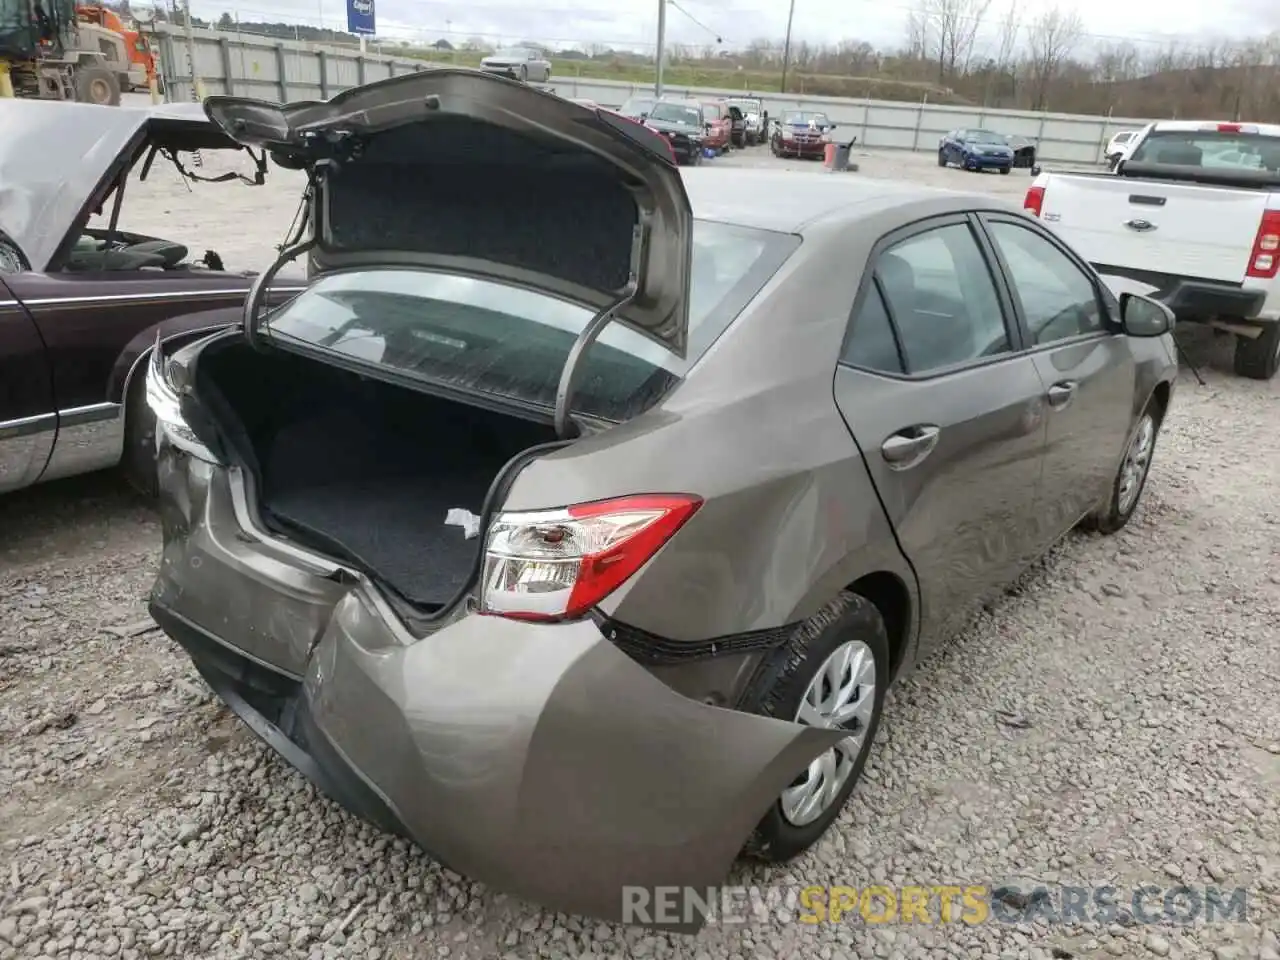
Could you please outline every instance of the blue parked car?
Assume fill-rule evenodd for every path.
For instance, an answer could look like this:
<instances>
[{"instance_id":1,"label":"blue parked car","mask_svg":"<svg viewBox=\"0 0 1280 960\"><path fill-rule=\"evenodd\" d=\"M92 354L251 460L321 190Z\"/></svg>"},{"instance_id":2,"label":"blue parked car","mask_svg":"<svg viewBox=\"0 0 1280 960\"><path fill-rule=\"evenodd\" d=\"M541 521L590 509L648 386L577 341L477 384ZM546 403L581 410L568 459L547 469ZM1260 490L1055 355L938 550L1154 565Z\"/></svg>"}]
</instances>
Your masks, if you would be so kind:
<instances>
[{"instance_id":1,"label":"blue parked car","mask_svg":"<svg viewBox=\"0 0 1280 960\"><path fill-rule=\"evenodd\" d=\"M1014 163L1014 151L1004 136L987 130L961 129L950 132L941 140L938 155L938 166L945 166L954 163L966 170L973 171L996 169L1002 174L1008 174Z\"/></svg>"}]
</instances>

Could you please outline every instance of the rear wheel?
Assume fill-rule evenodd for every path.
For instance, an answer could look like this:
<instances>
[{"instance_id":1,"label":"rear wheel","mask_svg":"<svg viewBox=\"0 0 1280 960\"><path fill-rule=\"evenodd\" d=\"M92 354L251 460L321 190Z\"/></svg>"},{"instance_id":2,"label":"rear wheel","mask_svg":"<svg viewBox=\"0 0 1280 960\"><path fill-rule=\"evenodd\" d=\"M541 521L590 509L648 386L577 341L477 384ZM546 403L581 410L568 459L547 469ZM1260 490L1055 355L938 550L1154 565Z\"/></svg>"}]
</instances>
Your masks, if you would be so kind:
<instances>
[{"instance_id":1,"label":"rear wheel","mask_svg":"<svg viewBox=\"0 0 1280 960\"><path fill-rule=\"evenodd\" d=\"M778 863L794 858L816 843L836 819L860 777L879 724L889 672L889 644L884 622L875 606L867 598L844 592L798 629L787 645L770 654L757 670L742 704L744 710L808 725L847 730L850 735L816 759L790 783L759 824L742 852L747 856Z\"/></svg>"},{"instance_id":2,"label":"rear wheel","mask_svg":"<svg viewBox=\"0 0 1280 960\"><path fill-rule=\"evenodd\" d=\"M1010 168L1005 167L999 169L1000 175L1008 175L1010 172Z\"/></svg>"},{"instance_id":3,"label":"rear wheel","mask_svg":"<svg viewBox=\"0 0 1280 960\"><path fill-rule=\"evenodd\" d=\"M114 73L105 67L94 65L82 65L76 67L74 75L74 86L77 102L114 106L119 105L121 97L121 89L119 81Z\"/></svg>"},{"instance_id":4,"label":"rear wheel","mask_svg":"<svg viewBox=\"0 0 1280 960\"><path fill-rule=\"evenodd\" d=\"M519 78L521 82L528 82L528 70L527 66L521 66L519 73Z\"/></svg>"},{"instance_id":5,"label":"rear wheel","mask_svg":"<svg viewBox=\"0 0 1280 960\"><path fill-rule=\"evenodd\" d=\"M1258 380L1271 380L1280 368L1280 321L1265 324L1260 335L1256 339L1237 335L1234 357L1234 369L1237 375Z\"/></svg>"},{"instance_id":6,"label":"rear wheel","mask_svg":"<svg viewBox=\"0 0 1280 960\"><path fill-rule=\"evenodd\" d=\"M940 149L938 152L938 167L944 167L947 165L946 156L944 151Z\"/></svg>"}]
</instances>

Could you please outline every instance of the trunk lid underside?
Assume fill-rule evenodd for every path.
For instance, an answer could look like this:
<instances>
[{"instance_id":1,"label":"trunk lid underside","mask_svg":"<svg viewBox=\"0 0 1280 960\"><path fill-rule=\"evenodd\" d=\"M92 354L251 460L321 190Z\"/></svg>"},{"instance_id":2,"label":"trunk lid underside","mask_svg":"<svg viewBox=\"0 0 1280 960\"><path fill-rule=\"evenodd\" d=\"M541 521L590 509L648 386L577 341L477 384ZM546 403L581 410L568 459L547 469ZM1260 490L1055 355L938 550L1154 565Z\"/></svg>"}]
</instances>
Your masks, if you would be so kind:
<instances>
[{"instance_id":1,"label":"trunk lid underside","mask_svg":"<svg viewBox=\"0 0 1280 960\"><path fill-rule=\"evenodd\" d=\"M236 97L209 97L205 104L209 116L241 144L266 148L285 166L309 168L316 180L312 210L316 244L310 252L312 269L319 272L374 266L423 267L461 276L477 276L544 292L601 312L616 305L615 318L683 357L687 340L692 214L680 175L659 135L626 120L498 76L470 70L434 69L350 89L329 101L286 104Z\"/></svg>"}]
</instances>

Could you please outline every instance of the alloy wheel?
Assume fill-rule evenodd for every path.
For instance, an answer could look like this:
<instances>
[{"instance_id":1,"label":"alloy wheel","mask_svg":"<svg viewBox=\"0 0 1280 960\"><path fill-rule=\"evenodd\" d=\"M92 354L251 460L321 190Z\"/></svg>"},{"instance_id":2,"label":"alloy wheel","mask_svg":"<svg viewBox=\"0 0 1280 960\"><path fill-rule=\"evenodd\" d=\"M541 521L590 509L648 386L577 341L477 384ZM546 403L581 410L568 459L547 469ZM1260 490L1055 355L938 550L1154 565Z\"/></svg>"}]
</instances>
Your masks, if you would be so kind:
<instances>
[{"instance_id":1,"label":"alloy wheel","mask_svg":"<svg viewBox=\"0 0 1280 960\"><path fill-rule=\"evenodd\" d=\"M850 734L811 762L809 766L780 796L782 816L794 826L803 827L819 819L837 799L852 773L863 748L874 715L876 671L874 654L868 645L857 639L842 644L822 664L811 679L796 716L796 722L810 726L846 730Z\"/></svg>"},{"instance_id":2,"label":"alloy wheel","mask_svg":"<svg viewBox=\"0 0 1280 960\"><path fill-rule=\"evenodd\" d=\"M1150 465L1156 432L1154 419L1149 413L1143 415L1127 450L1122 465L1117 500L1117 508L1121 516L1128 514L1134 507Z\"/></svg>"}]
</instances>

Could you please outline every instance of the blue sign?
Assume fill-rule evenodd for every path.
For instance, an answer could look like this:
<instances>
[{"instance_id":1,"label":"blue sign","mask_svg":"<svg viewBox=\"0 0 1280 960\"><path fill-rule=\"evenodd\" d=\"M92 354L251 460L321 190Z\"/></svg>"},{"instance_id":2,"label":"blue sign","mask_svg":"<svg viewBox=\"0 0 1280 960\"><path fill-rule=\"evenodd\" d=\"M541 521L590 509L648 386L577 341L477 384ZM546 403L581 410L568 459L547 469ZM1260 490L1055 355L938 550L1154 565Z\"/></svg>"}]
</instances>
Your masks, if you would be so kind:
<instances>
[{"instance_id":1,"label":"blue sign","mask_svg":"<svg viewBox=\"0 0 1280 960\"><path fill-rule=\"evenodd\" d=\"M347 12L347 29L349 33L372 36L376 33L375 22L375 0L346 0Z\"/></svg>"}]
</instances>

